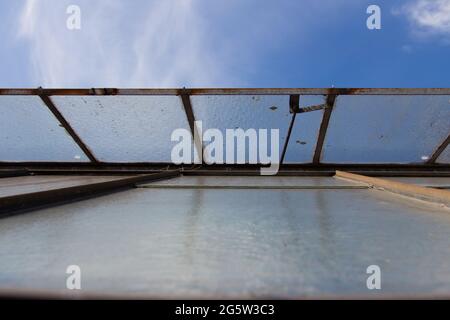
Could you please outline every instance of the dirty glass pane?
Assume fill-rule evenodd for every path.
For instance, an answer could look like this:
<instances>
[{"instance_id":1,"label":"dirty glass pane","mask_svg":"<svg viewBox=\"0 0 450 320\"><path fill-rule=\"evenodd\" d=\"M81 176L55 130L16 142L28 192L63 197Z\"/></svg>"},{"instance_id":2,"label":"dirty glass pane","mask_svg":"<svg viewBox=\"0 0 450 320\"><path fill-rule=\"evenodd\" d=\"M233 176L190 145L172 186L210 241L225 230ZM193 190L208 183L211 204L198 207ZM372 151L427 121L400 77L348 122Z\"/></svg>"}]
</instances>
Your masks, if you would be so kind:
<instances>
[{"instance_id":1,"label":"dirty glass pane","mask_svg":"<svg viewBox=\"0 0 450 320\"><path fill-rule=\"evenodd\" d=\"M250 151L249 144L247 139L245 150L245 163L255 163L250 161L250 152L257 155L258 163L261 163L261 157L259 153L270 156L272 149L280 155L283 147L291 117L289 110L289 96L247 95L239 96L191 96L195 118L202 121L202 128L204 133L210 128L219 129L223 137L223 157L215 155L218 158L222 158L225 163L237 163L237 141L230 150L234 150L234 161L226 161L227 156L231 156L229 152L226 156L226 144L233 142L226 138L226 130L242 129L244 131L250 130L256 132L258 141L264 135L267 139L266 145L268 152L264 152L264 148L259 148L258 143L254 143L255 148ZM272 146L271 141L272 136L271 129L279 129L279 142ZM259 132L260 129L268 129L265 135ZM205 147L215 140L211 137L211 141L204 143ZM210 161L206 155L205 160Z\"/></svg>"},{"instance_id":2,"label":"dirty glass pane","mask_svg":"<svg viewBox=\"0 0 450 320\"><path fill-rule=\"evenodd\" d=\"M373 96L339 96L332 114L323 150L323 162L338 163L422 163L426 161L436 147L447 137L450 126L450 96L401 95L395 96L371 95Z\"/></svg>"},{"instance_id":3,"label":"dirty glass pane","mask_svg":"<svg viewBox=\"0 0 450 320\"><path fill-rule=\"evenodd\" d=\"M449 164L450 162L450 147L447 147L441 154L438 158L436 162L438 163L442 163Z\"/></svg>"},{"instance_id":4,"label":"dirty glass pane","mask_svg":"<svg viewBox=\"0 0 450 320\"><path fill-rule=\"evenodd\" d=\"M57 120L38 96L0 96L0 126L1 130L0 139L0 161L64 161L71 162L88 161L83 152L61 126Z\"/></svg>"},{"instance_id":5,"label":"dirty glass pane","mask_svg":"<svg viewBox=\"0 0 450 320\"><path fill-rule=\"evenodd\" d=\"M54 101L84 141L94 150L97 157L102 161L117 162L171 162L171 148L178 143L171 141L171 134L175 129L184 128L190 132L185 113L179 97L173 96L55 96Z\"/></svg>"},{"instance_id":6,"label":"dirty glass pane","mask_svg":"<svg viewBox=\"0 0 450 320\"><path fill-rule=\"evenodd\" d=\"M285 158L285 163L305 163L312 162L313 155L315 150L318 134L323 114L323 110L318 110L310 112L297 114L294 126L291 135ZM326 100L324 96L305 95L300 97L300 108L309 106L324 104Z\"/></svg>"}]
</instances>

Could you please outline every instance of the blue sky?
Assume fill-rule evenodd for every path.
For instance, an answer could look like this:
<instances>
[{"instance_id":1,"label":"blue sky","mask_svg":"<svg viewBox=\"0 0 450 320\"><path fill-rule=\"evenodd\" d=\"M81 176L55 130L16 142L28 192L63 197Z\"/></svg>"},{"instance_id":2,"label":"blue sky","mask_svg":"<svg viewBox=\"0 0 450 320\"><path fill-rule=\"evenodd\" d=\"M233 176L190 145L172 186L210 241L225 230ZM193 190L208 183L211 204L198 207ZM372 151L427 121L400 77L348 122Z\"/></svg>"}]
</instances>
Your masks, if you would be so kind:
<instances>
[{"instance_id":1,"label":"blue sky","mask_svg":"<svg viewBox=\"0 0 450 320\"><path fill-rule=\"evenodd\" d=\"M304 1L208 0L149 1L89 0L0 0L0 87L271 87L448 87L450 83L450 0L415 0L393 1L339 0ZM81 30L67 30L66 25L66 7L73 3L81 8ZM366 26L367 8L371 3L381 7L381 30L368 30Z\"/></svg>"}]
</instances>

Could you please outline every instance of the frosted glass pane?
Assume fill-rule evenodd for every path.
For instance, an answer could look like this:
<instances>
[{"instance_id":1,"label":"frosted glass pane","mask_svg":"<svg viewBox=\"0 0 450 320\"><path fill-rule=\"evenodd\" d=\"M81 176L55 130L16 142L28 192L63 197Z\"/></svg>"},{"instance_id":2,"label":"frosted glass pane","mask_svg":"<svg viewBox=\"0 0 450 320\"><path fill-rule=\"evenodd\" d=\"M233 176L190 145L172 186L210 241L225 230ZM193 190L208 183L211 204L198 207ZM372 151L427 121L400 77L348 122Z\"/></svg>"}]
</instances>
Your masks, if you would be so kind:
<instances>
[{"instance_id":1,"label":"frosted glass pane","mask_svg":"<svg viewBox=\"0 0 450 320\"><path fill-rule=\"evenodd\" d=\"M270 133L270 129L279 129L279 142L278 151L280 155L283 147L291 117L289 110L289 96L246 96L191 96L195 118L202 121L203 132L211 128L219 129L222 133L224 137L224 161L225 159L226 141L225 137L226 129L230 129L234 130L239 128L244 130L253 129L257 130L262 129L268 129L267 139L269 154L271 146L270 143L271 138ZM246 144L246 162L248 162L248 144ZM210 142L206 142L205 146ZM259 147L257 151L259 155Z\"/></svg>"},{"instance_id":2,"label":"frosted glass pane","mask_svg":"<svg viewBox=\"0 0 450 320\"><path fill-rule=\"evenodd\" d=\"M66 266L77 263L82 269L82 293L88 295L103 293L105 297L126 294L136 297L187 299L232 297L246 299L274 297L284 298L313 297L319 295L348 297L358 295L375 298L377 294L399 295L412 297L416 294L446 298L450 293L450 216L447 209L407 199L385 192L370 190L305 190L301 191L271 190L231 190L145 189L141 188L2 219L0 225L0 288L31 289L38 291L66 292ZM366 268L374 263L381 268L382 290L368 290ZM217 177L204 177L206 184Z\"/></svg>"},{"instance_id":3,"label":"frosted glass pane","mask_svg":"<svg viewBox=\"0 0 450 320\"><path fill-rule=\"evenodd\" d=\"M447 147L441 154L438 158L436 162L438 163L442 163L449 164L450 162L450 147Z\"/></svg>"},{"instance_id":4,"label":"frosted glass pane","mask_svg":"<svg viewBox=\"0 0 450 320\"><path fill-rule=\"evenodd\" d=\"M285 158L285 163L307 163L312 162L313 155L315 150L318 134L323 115L323 110L297 114L294 126L291 135ZM323 104L326 102L324 96L304 95L306 96L300 96L300 107L305 107L315 105Z\"/></svg>"},{"instance_id":5,"label":"frosted glass pane","mask_svg":"<svg viewBox=\"0 0 450 320\"><path fill-rule=\"evenodd\" d=\"M323 152L323 162L344 163L424 163L433 152L436 147L447 137L450 127L450 96L428 96L422 95L408 96L341 96L337 98L336 106L332 114Z\"/></svg>"},{"instance_id":6,"label":"frosted glass pane","mask_svg":"<svg viewBox=\"0 0 450 320\"><path fill-rule=\"evenodd\" d=\"M84 154L53 115L38 96L0 96L0 161L66 161L70 162L89 161Z\"/></svg>"},{"instance_id":7,"label":"frosted glass pane","mask_svg":"<svg viewBox=\"0 0 450 320\"><path fill-rule=\"evenodd\" d=\"M102 161L117 162L171 162L171 148L178 143L171 141L171 135L174 130L180 128L189 129L185 113L180 98L176 96L55 96L54 101L72 125L79 133L83 140L94 150L97 157Z\"/></svg>"}]
</instances>

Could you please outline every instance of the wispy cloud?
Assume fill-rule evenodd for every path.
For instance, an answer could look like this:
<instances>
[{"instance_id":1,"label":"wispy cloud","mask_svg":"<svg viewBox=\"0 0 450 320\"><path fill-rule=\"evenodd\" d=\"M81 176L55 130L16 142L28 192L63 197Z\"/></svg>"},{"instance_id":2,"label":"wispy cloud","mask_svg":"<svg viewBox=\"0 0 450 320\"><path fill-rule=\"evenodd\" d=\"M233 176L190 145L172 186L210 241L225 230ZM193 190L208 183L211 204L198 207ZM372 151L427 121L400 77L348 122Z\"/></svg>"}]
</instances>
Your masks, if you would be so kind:
<instances>
[{"instance_id":1,"label":"wispy cloud","mask_svg":"<svg viewBox=\"0 0 450 320\"><path fill-rule=\"evenodd\" d=\"M443 35L450 38L450 0L415 0L404 6L400 12L406 15L412 24L413 33L420 36L439 35Z\"/></svg>"},{"instance_id":2,"label":"wispy cloud","mask_svg":"<svg viewBox=\"0 0 450 320\"><path fill-rule=\"evenodd\" d=\"M105 0L87 1L89 0L75 1L27 0L22 8L18 29L19 38L26 41L30 48L30 57L36 83L49 87L80 86L137 86L155 87L210 84L228 80L226 72L222 68L226 66L226 60L221 65L213 63L222 59L210 48L206 34L207 30L203 26L194 1L189 0L177 1L133 1L131 11L129 1ZM66 25L67 14L66 7L74 3L81 7L82 30L67 30Z\"/></svg>"},{"instance_id":3,"label":"wispy cloud","mask_svg":"<svg viewBox=\"0 0 450 320\"><path fill-rule=\"evenodd\" d=\"M202 19L196 12L195 4L191 1L157 1L149 11L138 35L134 40L132 45L133 53L136 58L136 67L132 77L132 83L147 83L150 75L155 85L163 86L174 84L190 84L194 83L201 84L217 82L222 77L228 77L225 71L221 69L217 53L212 47L208 47L209 43L206 35L207 29L202 26Z\"/></svg>"},{"instance_id":4,"label":"wispy cloud","mask_svg":"<svg viewBox=\"0 0 450 320\"><path fill-rule=\"evenodd\" d=\"M342 17L335 13L355 4L359 0L347 0L345 4L330 0L322 0L320 4L313 1L270 0L263 3L257 0L229 0L225 1L193 0L24 0L18 19L17 36L23 43L29 56L33 80L28 82L47 87L198 87L202 86L221 87L228 86L235 87L258 83L273 70L275 56L278 63L295 50L302 52L303 42L316 36L315 28L324 25L317 17L326 20L330 17L336 22ZM70 30L66 29L67 7L74 4L81 8L82 30ZM270 86L283 75L276 75L265 80Z\"/></svg>"}]
</instances>

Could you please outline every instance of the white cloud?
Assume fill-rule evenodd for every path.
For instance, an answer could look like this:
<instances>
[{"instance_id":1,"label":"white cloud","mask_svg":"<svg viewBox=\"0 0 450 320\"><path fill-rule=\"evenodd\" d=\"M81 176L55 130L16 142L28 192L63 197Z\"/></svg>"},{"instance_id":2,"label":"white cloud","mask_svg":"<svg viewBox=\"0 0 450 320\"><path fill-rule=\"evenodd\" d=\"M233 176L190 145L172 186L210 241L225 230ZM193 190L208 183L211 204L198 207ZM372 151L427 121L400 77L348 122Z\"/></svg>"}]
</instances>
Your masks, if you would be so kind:
<instances>
[{"instance_id":1,"label":"white cloud","mask_svg":"<svg viewBox=\"0 0 450 320\"><path fill-rule=\"evenodd\" d=\"M216 52L210 49L207 37L195 4L192 0L174 1L134 1L132 6L128 1L104 0L90 1L86 0L76 1L27 0L22 8L17 35L29 45L29 52L34 75L34 82L45 87L80 87L84 86L109 87L159 87L212 85L230 80L224 70L226 64ZM82 30L67 30L66 25L67 14L65 9L72 4L80 5L81 10ZM221 64L213 63L221 60Z\"/></svg>"},{"instance_id":2,"label":"white cloud","mask_svg":"<svg viewBox=\"0 0 450 320\"><path fill-rule=\"evenodd\" d=\"M301 49L300 43L304 40L315 36L315 28L319 26L337 11L353 5L359 0L347 0L345 4L330 0L322 0L319 4L306 0L300 1L272 0L263 2L256 0L229 0L225 1L193 0L25 0L20 12L16 30L20 40L25 42L31 66L27 65L34 79L26 82L37 86L52 87L228 87L248 86L256 81L265 82L273 86L274 80L266 76L273 66L272 62L281 49L294 44ZM81 30L67 30L66 25L67 15L66 10L69 5L78 5L81 9Z\"/></svg>"},{"instance_id":3,"label":"white cloud","mask_svg":"<svg viewBox=\"0 0 450 320\"><path fill-rule=\"evenodd\" d=\"M192 1L158 1L149 11L139 33L135 39L132 49L137 59L136 69L132 77L132 83L146 83L149 75L156 80L155 85L162 87L176 83L181 84L191 83L206 84L217 82L222 76L226 76L220 66L216 53L208 47L204 27L202 29L201 18L196 12Z\"/></svg>"},{"instance_id":4,"label":"white cloud","mask_svg":"<svg viewBox=\"0 0 450 320\"><path fill-rule=\"evenodd\" d=\"M450 0L416 0L411 3L403 7L403 13L406 14L417 30L413 31L423 34L441 34L450 35Z\"/></svg>"}]
</instances>

